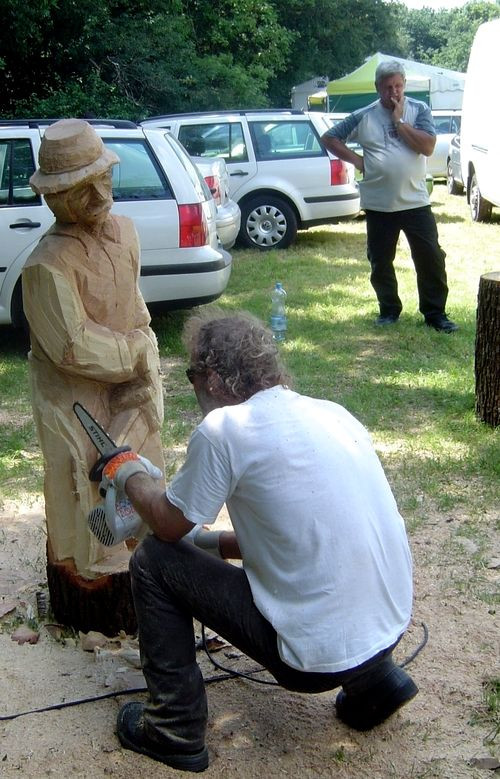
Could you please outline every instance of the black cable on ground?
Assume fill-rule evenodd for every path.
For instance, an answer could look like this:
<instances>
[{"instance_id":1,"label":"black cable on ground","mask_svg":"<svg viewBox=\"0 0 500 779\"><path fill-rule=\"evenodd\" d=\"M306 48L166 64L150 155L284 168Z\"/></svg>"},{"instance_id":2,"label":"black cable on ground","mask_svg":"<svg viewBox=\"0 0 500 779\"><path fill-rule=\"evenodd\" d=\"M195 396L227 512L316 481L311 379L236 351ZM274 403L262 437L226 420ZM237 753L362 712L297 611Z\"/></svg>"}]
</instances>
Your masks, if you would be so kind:
<instances>
[{"instance_id":1,"label":"black cable on ground","mask_svg":"<svg viewBox=\"0 0 500 779\"><path fill-rule=\"evenodd\" d=\"M420 623L423 630L424 635L422 641L417 647L404 661L399 664L401 668L402 668L410 664L424 648L427 643L429 635L427 625L423 621Z\"/></svg>"},{"instance_id":2,"label":"black cable on ground","mask_svg":"<svg viewBox=\"0 0 500 779\"><path fill-rule=\"evenodd\" d=\"M8 715L0 715L0 722L9 721L32 714L37 714L72 707L83 704L118 697L124 695L129 695L147 692L147 687L143 686L110 692L88 697L63 702ZM204 677L204 683L208 684L239 677L245 678L254 682L274 686L279 686L276 681L256 679L253 675L267 670L263 667L246 672L236 671L226 668L214 660L206 644L205 628L202 624L202 633L203 645L208 658L213 665L225 673L210 677ZM428 640L428 630L426 624L422 621L424 636L421 642L414 651L399 666L404 667L410 664L424 648Z\"/></svg>"}]
</instances>

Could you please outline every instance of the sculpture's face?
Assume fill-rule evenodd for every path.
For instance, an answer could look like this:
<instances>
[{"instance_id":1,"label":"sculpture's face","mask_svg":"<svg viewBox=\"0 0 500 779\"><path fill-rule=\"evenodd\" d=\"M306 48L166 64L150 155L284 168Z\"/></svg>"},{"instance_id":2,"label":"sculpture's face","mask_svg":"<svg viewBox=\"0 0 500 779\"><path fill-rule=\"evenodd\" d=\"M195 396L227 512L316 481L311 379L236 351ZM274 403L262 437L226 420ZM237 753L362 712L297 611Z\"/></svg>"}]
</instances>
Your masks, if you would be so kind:
<instances>
[{"instance_id":1,"label":"sculpture's face","mask_svg":"<svg viewBox=\"0 0 500 779\"><path fill-rule=\"evenodd\" d=\"M68 191L67 204L72 213L75 222L90 225L98 224L105 220L113 204L111 177L111 171L109 170L92 180L77 186Z\"/></svg>"}]
</instances>

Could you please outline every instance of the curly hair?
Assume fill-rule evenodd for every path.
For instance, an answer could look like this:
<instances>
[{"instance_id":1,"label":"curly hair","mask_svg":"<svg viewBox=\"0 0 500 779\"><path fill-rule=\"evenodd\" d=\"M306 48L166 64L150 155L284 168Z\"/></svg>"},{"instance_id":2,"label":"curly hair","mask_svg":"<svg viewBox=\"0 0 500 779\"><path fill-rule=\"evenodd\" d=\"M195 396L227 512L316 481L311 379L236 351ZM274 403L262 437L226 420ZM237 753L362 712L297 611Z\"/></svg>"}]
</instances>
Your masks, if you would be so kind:
<instances>
[{"instance_id":1,"label":"curly hair","mask_svg":"<svg viewBox=\"0 0 500 779\"><path fill-rule=\"evenodd\" d=\"M211 369L217 374L220 382L219 390L221 394L234 401L239 402L246 400L259 391L281 384L286 386L290 385L290 379L281 362L276 344L269 329L257 318L246 312L228 314L214 307L205 307L205 309L190 316L184 325L183 342L190 355L192 368L202 374Z\"/></svg>"}]
</instances>

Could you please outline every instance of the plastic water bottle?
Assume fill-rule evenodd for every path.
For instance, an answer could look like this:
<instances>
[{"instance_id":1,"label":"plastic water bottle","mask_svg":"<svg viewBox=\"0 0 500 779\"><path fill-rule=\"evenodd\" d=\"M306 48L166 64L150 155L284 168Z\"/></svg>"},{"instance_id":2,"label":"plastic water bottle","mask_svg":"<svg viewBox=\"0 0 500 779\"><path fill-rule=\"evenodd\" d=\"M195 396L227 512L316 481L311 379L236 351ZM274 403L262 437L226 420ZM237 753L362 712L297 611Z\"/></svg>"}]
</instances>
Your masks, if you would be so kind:
<instances>
[{"instance_id":1,"label":"plastic water bottle","mask_svg":"<svg viewBox=\"0 0 500 779\"><path fill-rule=\"evenodd\" d=\"M284 341L286 337L287 323L285 308L286 293L280 281L276 283L271 296L271 312L270 323L274 339L279 342Z\"/></svg>"}]
</instances>

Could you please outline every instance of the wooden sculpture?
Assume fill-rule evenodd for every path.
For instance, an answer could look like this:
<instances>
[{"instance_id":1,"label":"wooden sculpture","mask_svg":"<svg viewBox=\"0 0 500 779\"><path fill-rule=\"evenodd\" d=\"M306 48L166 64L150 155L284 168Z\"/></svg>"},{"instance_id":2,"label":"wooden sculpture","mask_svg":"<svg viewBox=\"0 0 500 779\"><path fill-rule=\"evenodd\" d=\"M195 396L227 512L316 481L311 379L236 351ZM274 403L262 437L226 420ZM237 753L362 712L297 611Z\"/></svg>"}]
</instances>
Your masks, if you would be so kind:
<instances>
[{"instance_id":1,"label":"wooden sculpture","mask_svg":"<svg viewBox=\"0 0 500 779\"><path fill-rule=\"evenodd\" d=\"M56 123L47 128L39 152L39 167L29 182L36 193L42 194L57 219L30 256L23 272L23 300L31 335L29 361L33 411L45 466L45 505L47 525L48 578L52 605L57 619L84 630L96 629L111 635L119 629L132 630L135 623L128 587L128 550L125 545L103 548L88 530L87 514L99 502L98 485L90 482L87 476L98 455L71 409L76 400L85 406L118 444L126 443L164 470L160 432L163 419L163 407L157 339L149 326L150 317L138 286L140 257L137 235L131 219L112 215L111 167L120 159L106 147L92 127L84 120L68 119Z\"/></svg>"}]
</instances>

